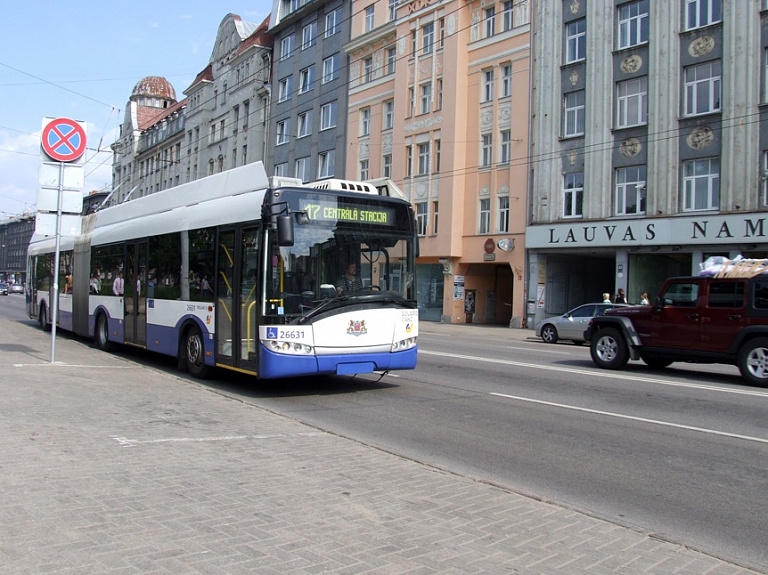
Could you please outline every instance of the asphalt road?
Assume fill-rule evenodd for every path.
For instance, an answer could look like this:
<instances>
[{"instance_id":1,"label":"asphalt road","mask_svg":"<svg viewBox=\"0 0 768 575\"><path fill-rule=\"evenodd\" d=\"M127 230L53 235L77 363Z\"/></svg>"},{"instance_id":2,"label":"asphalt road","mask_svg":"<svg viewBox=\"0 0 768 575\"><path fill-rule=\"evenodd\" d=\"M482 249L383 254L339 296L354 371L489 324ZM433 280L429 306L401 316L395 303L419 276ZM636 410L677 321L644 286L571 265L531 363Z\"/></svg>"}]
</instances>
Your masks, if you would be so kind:
<instances>
[{"instance_id":1,"label":"asphalt road","mask_svg":"<svg viewBox=\"0 0 768 575\"><path fill-rule=\"evenodd\" d=\"M260 382L223 372L208 383L223 392L309 424L429 464L626 525L759 570L768 570L768 511L765 496L768 470L768 391L743 386L736 369L728 366L697 367L677 364L674 369L651 370L637 363L621 373L595 369L586 348L567 344L547 345L506 329L421 324L419 368L388 376L377 382L370 376L351 378L311 378L278 382ZM173 361L147 354L123 351L138 362L173 369ZM23 316L21 295L0 299L0 312Z\"/></svg>"}]
</instances>

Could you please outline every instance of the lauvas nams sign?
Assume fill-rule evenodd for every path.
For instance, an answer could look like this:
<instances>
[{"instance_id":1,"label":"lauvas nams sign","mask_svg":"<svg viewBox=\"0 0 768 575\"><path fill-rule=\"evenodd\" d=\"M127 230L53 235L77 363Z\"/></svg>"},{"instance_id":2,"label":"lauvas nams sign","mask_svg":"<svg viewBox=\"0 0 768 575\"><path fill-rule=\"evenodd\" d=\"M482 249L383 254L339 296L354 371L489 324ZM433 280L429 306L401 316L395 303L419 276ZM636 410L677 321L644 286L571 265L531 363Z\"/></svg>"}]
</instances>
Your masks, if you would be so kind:
<instances>
[{"instance_id":1,"label":"lauvas nams sign","mask_svg":"<svg viewBox=\"0 0 768 575\"><path fill-rule=\"evenodd\" d=\"M759 243L768 241L768 213L764 214L719 215L679 218L647 218L632 220L607 220L591 222L530 226L526 228L526 249L560 248L607 247L615 248L660 245L689 245Z\"/></svg>"}]
</instances>

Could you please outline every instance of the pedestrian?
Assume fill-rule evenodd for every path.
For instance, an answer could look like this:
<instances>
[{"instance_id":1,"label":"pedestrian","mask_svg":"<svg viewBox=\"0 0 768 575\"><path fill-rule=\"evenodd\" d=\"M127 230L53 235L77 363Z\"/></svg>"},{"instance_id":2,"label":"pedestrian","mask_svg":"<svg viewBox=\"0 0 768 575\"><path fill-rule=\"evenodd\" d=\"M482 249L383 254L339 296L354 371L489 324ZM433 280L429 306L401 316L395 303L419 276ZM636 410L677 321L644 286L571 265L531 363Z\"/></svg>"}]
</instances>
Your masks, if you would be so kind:
<instances>
[{"instance_id":1,"label":"pedestrian","mask_svg":"<svg viewBox=\"0 0 768 575\"><path fill-rule=\"evenodd\" d=\"M641 299L640 304L643 305L649 305L650 303L648 298L648 294L645 292L644 291L641 295Z\"/></svg>"},{"instance_id":2,"label":"pedestrian","mask_svg":"<svg viewBox=\"0 0 768 575\"><path fill-rule=\"evenodd\" d=\"M624 288L619 288L613 303L622 304L626 304L627 302L625 293L623 289Z\"/></svg>"},{"instance_id":3,"label":"pedestrian","mask_svg":"<svg viewBox=\"0 0 768 575\"><path fill-rule=\"evenodd\" d=\"M123 296L124 288L124 282L123 273L124 272L120 271L114 281L112 287L114 296Z\"/></svg>"},{"instance_id":4,"label":"pedestrian","mask_svg":"<svg viewBox=\"0 0 768 575\"><path fill-rule=\"evenodd\" d=\"M610 294L606 292L607 293L603 293L603 303L611 303Z\"/></svg>"}]
</instances>

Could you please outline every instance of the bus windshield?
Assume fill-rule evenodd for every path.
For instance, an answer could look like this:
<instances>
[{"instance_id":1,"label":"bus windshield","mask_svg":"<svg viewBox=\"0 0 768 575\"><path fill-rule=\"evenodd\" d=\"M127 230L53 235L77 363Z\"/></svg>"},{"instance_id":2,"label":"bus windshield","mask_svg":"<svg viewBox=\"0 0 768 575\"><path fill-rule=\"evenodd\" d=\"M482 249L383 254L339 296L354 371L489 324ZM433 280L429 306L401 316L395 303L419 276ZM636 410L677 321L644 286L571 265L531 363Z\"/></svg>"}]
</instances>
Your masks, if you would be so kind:
<instances>
[{"instance_id":1,"label":"bus windshield","mask_svg":"<svg viewBox=\"0 0 768 575\"><path fill-rule=\"evenodd\" d=\"M364 302L411 303L414 272L414 238L412 212L406 202L396 202L377 196L352 197L302 191L284 194L281 199L285 201L294 216L294 244L287 247L278 246L276 235L271 229L267 234L263 315L284 321L309 319L320 311Z\"/></svg>"}]
</instances>

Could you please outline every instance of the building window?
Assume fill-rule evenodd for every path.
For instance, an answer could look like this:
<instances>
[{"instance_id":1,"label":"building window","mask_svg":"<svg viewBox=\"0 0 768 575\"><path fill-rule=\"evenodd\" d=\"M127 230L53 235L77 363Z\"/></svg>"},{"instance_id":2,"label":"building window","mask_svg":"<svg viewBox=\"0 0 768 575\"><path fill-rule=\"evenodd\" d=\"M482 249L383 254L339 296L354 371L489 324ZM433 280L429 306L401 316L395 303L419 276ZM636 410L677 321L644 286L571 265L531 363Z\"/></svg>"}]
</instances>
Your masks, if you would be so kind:
<instances>
[{"instance_id":1,"label":"building window","mask_svg":"<svg viewBox=\"0 0 768 575\"><path fill-rule=\"evenodd\" d=\"M420 86L420 94L421 114L425 114L431 112L432 100L432 83L428 82Z\"/></svg>"},{"instance_id":2,"label":"building window","mask_svg":"<svg viewBox=\"0 0 768 575\"><path fill-rule=\"evenodd\" d=\"M304 157L302 158L298 158L295 163L295 170L294 177L298 178L302 180L302 182L308 182L310 179L310 162L308 157Z\"/></svg>"},{"instance_id":3,"label":"building window","mask_svg":"<svg viewBox=\"0 0 768 575\"><path fill-rule=\"evenodd\" d=\"M648 42L649 28L649 23L648 0L638 0L618 7L618 48L621 49L627 48Z\"/></svg>"},{"instance_id":4,"label":"building window","mask_svg":"<svg viewBox=\"0 0 768 575\"><path fill-rule=\"evenodd\" d=\"M478 230L480 234L486 234L490 233L491 202L490 198L484 198L479 200L479 223Z\"/></svg>"},{"instance_id":5,"label":"building window","mask_svg":"<svg viewBox=\"0 0 768 575\"><path fill-rule=\"evenodd\" d=\"M289 76L278 81L278 102L282 102L287 100L291 97L292 85L292 76Z\"/></svg>"},{"instance_id":6,"label":"building window","mask_svg":"<svg viewBox=\"0 0 768 575\"><path fill-rule=\"evenodd\" d=\"M417 31L413 30L411 32L411 51L412 57L416 57L417 47Z\"/></svg>"},{"instance_id":7,"label":"building window","mask_svg":"<svg viewBox=\"0 0 768 575\"><path fill-rule=\"evenodd\" d=\"M505 233L509 232L509 196L499 196L498 221L498 233Z\"/></svg>"},{"instance_id":8,"label":"building window","mask_svg":"<svg viewBox=\"0 0 768 575\"><path fill-rule=\"evenodd\" d=\"M387 57L386 58L386 74L394 74L396 69L396 59L397 61L396 49L395 47L391 47L386 50Z\"/></svg>"},{"instance_id":9,"label":"building window","mask_svg":"<svg viewBox=\"0 0 768 575\"><path fill-rule=\"evenodd\" d=\"M274 168L274 175L280 177L287 177L288 172L287 171L287 163L282 163L280 164L276 164Z\"/></svg>"},{"instance_id":10,"label":"building window","mask_svg":"<svg viewBox=\"0 0 768 575\"><path fill-rule=\"evenodd\" d=\"M616 128L622 128L646 124L648 111L647 90L647 77L642 77L622 82L617 83L617 115Z\"/></svg>"},{"instance_id":11,"label":"building window","mask_svg":"<svg viewBox=\"0 0 768 575\"><path fill-rule=\"evenodd\" d=\"M584 60L586 56L586 19L581 19L571 22L566 25L566 63L571 63Z\"/></svg>"},{"instance_id":12,"label":"building window","mask_svg":"<svg viewBox=\"0 0 768 575\"><path fill-rule=\"evenodd\" d=\"M583 214L582 208L583 204L583 173L573 173L569 174L565 174L563 180L563 218L581 217Z\"/></svg>"},{"instance_id":13,"label":"building window","mask_svg":"<svg viewBox=\"0 0 768 575\"><path fill-rule=\"evenodd\" d=\"M291 56L293 52L294 46L294 35L290 35L285 37L281 40L281 60L285 60Z\"/></svg>"},{"instance_id":14,"label":"building window","mask_svg":"<svg viewBox=\"0 0 768 575\"><path fill-rule=\"evenodd\" d=\"M405 167L406 177L412 177L413 153L413 149L411 145L406 145L406 149L405 160L406 164Z\"/></svg>"},{"instance_id":15,"label":"building window","mask_svg":"<svg viewBox=\"0 0 768 575\"><path fill-rule=\"evenodd\" d=\"M387 178L392 178L392 154L384 154L382 158L382 177Z\"/></svg>"},{"instance_id":16,"label":"building window","mask_svg":"<svg viewBox=\"0 0 768 575\"><path fill-rule=\"evenodd\" d=\"M646 208L645 204L646 196L646 166L636 166L618 169L616 175L616 215L623 215L644 214Z\"/></svg>"},{"instance_id":17,"label":"building window","mask_svg":"<svg viewBox=\"0 0 768 575\"><path fill-rule=\"evenodd\" d=\"M369 32L373 30L375 25L375 5L367 6L365 10L364 28L364 32Z\"/></svg>"},{"instance_id":18,"label":"building window","mask_svg":"<svg viewBox=\"0 0 768 575\"><path fill-rule=\"evenodd\" d=\"M434 43L434 23L429 23L422 27L422 54L428 54L433 51Z\"/></svg>"},{"instance_id":19,"label":"building window","mask_svg":"<svg viewBox=\"0 0 768 575\"><path fill-rule=\"evenodd\" d=\"M434 200L433 205L433 227L432 231L433 235L437 235L438 233L438 214L439 202Z\"/></svg>"},{"instance_id":20,"label":"building window","mask_svg":"<svg viewBox=\"0 0 768 575\"><path fill-rule=\"evenodd\" d=\"M312 89L314 81L314 65L312 65L300 71L300 79L299 94L304 93Z\"/></svg>"},{"instance_id":21,"label":"building window","mask_svg":"<svg viewBox=\"0 0 768 575\"><path fill-rule=\"evenodd\" d=\"M494 96L493 88L494 86L494 70L484 70L483 73L483 78L482 91L483 89L482 100L483 102L487 102L492 100Z\"/></svg>"},{"instance_id":22,"label":"building window","mask_svg":"<svg viewBox=\"0 0 768 575\"><path fill-rule=\"evenodd\" d=\"M722 6L721 0L685 0L685 29L690 30L710 25L721 21L722 15Z\"/></svg>"},{"instance_id":23,"label":"building window","mask_svg":"<svg viewBox=\"0 0 768 575\"><path fill-rule=\"evenodd\" d=\"M513 4L512 0L506 0L503 4L502 23L503 21L503 31L508 31L512 29L514 24L513 13Z\"/></svg>"},{"instance_id":24,"label":"building window","mask_svg":"<svg viewBox=\"0 0 768 575\"><path fill-rule=\"evenodd\" d=\"M324 84L332 81L338 78L338 71L339 67L338 65L339 55L335 53L334 55L323 60L323 74L322 83Z\"/></svg>"},{"instance_id":25,"label":"building window","mask_svg":"<svg viewBox=\"0 0 768 575\"><path fill-rule=\"evenodd\" d=\"M359 160L359 179L363 181L369 179L369 160Z\"/></svg>"},{"instance_id":26,"label":"building window","mask_svg":"<svg viewBox=\"0 0 768 575\"><path fill-rule=\"evenodd\" d=\"M411 117L414 113L415 101L415 92L414 88L409 88L408 112L407 117Z\"/></svg>"},{"instance_id":27,"label":"building window","mask_svg":"<svg viewBox=\"0 0 768 575\"><path fill-rule=\"evenodd\" d=\"M684 162L684 211L710 210L719 208L719 158L696 160Z\"/></svg>"},{"instance_id":28,"label":"building window","mask_svg":"<svg viewBox=\"0 0 768 575\"><path fill-rule=\"evenodd\" d=\"M290 119L287 119L277 122L276 127L276 145L284 144L289 142L290 126Z\"/></svg>"},{"instance_id":29,"label":"building window","mask_svg":"<svg viewBox=\"0 0 768 575\"><path fill-rule=\"evenodd\" d=\"M438 77L437 82L437 88L436 101L435 110L442 110L443 96L443 79Z\"/></svg>"},{"instance_id":30,"label":"building window","mask_svg":"<svg viewBox=\"0 0 768 575\"><path fill-rule=\"evenodd\" d=\"M370 135L371 112L370 108L364 108L360 110L360 136L366 136Z\"/></svg>"},{"instance_id":31,"label":"building window","mask_svg":"<svg viewBox=\"0 0 768 575\"><path fill-rule=\"evenodd\" d=\"M394 100L386 100L383 105L383 129L386 130L392 129L394 124Z\"/></svg>"},{"instance_id":32,"label":"building window","mask_svg":"<svg viewBox=\"0 0 768 575\"><path fill-rule=\"evenodd\" d=\"M481 167L487 167L491 166L492 162L492 134L482 134Z\"/></svg>"},{"instance_id":33,"label":"building window","mask_svg":"<svg viewBox=\"0 0 768 575\"><path fill-rule=\"evenodd\" d=\"M318 159L318 179L333 177L335 170L335 150L328 150L319 154Z\"/></svg>"},{"instance_id":34,"label":"building window","mask_svg":"<svg viewBox=\"0 0 768 575\"><path fill-rule=\"evenodd\" d=\"M500 133L500 163L505 164L509 164L511 159L511 130L502 130Z\"/></svg>"},{"instance_id":35,"label":"building window","mask_svg":"<svg viewBox=\"0 0 768 575\"><path fill-rule=\"evenodd\" d=\"M336 125L337 103L338 102L335 101L328 103L321 106L320 125L320 129L323 130L335 127Z\"/></svg>"},{"instance_id":36,"label":"building window","mask_svg":"<svg viewBox=\"0 0 768 575\"><path fill-rule=\"evenodd\" d=\"M426 143L418 144L418 160L417 175L420 176L426 175L429 173L430 153L430 143L428 142Z\"/></svg>"},{"instance_id":37,"label":"building window","mask_svg":"<svg viewBox=\"0 0 768 575\"><path fill-rule=\"evenodd\" d=\"M326 15L325 24L325 37L329 37L339 32L340 31L341 17L341 9L336 9Z\"/></svg>"},{"instance_id":38,"label":"building window","mask_svg":"<svg viewBox=\"0 0 768 575\"><path fill-rule=\"evenodd\" d=\"M433 140L434 144L434 156L433 169L433 173L440 173L441 149L441 139L436 138Z\"/></svg>"},{"instance_id":39,"label":"building window","mask_svg":"<svg viewBox=\"0 0 768 575\"><path fill-rule=\"evenodd\" d=\"M516 26L522 26L530 23L530 7L529 0L513 0L514 6L514 22Z\"/></svg>"},{"instance_id":40,"label":"building window","mask_svg":"<svg viewBox=\"0 0 768 575\"><path fill-rule=\"evenodd\" d=\"M564 102L564 128L563 132L565 137L583 135L585 128L585 90L565 94Z\"/></svg>"},{"instance_id":41,"label":"building window","mask_svg":"<svg viewBox=\"0 0 768 575\"><path fill-rule=\"evenodd\" d=\"M426 236L427 232L428 216L428 204L425 202L417 202L416 205L416 212L417 234L420 236Z\"/></svg>"},{"instance_id":42,"label":"building window","mask_svg":"<svg viewBox=\"0 0 768 575\"><path fill-rule=\"evenodd\" d=\"M366 83L371 82L374 78L373 57L366 57L363 61L363 81Z\"/></svg>"},{"instance_id":43,"label":"building window","mask_svg":"<svg viewBox=\"0 0 768 575\"><path fill-rule=\"evenodd\" d=\"M719 60L685 68L685 116L692 116L720 111L721 83L721 64Z\"/></svg>"},{"instance_id":44,"label":"building window","mask_svg":"<svg viewBox=\"0 0 768 575\"><path fill-rule=\"evenodd\" d=\"M512 64L506 64L501 66L501 91L500 96L502 98L511 96L512 88Z\"/></svg>"},{"instance_id":45,"label":"building window","mask_svg":"<svg viewBox=\"0 0 768 575\"><path fill-rule=\"evenodd\" d=\"M304 27L302 31L302 49L308 49L316 44L317 34L317 22L312 22L312 23Z\"/></svg>"},{"instance_id":46,"label":"building window","mask_svg":"<svg viewBox=\"0 0 768 575\"><path fill-rule=\"evenodd\" d=\"M764 151L763 154L762 186L762 198L763 206L768 206L768 151Z\"/></svg>"},{"instance_id":47,"label":"building window","mask_svg":"<svg viewBox=\"0 0 768 575\"><path fill-rule=\"evenodd\" d=\"M491 7L485 9L484 14L484 33L486 38L494 36L495 32L495 7L491 6Z\"/></svg>"},{"instance_id":48,"label":"building window","mask_svg":"<svg viewBox=\"0 0 768 575\"><path fill-rule=\"evenodd\" d=\"M312 115L312 111L308 109L308 111L298 114L298 122L297 137L299 138L307 136L311 134Z\"/></svg>"},{"instance_id":49,"label":"building window","mask_svg":"<svg viewBox=\"0 0 768 575\"><path fill-rule=\"evenodd\" d=\"M396 19L397 15L398 0L388 0L388 21L392 21Z\"/></svg>"}]
</instances>

